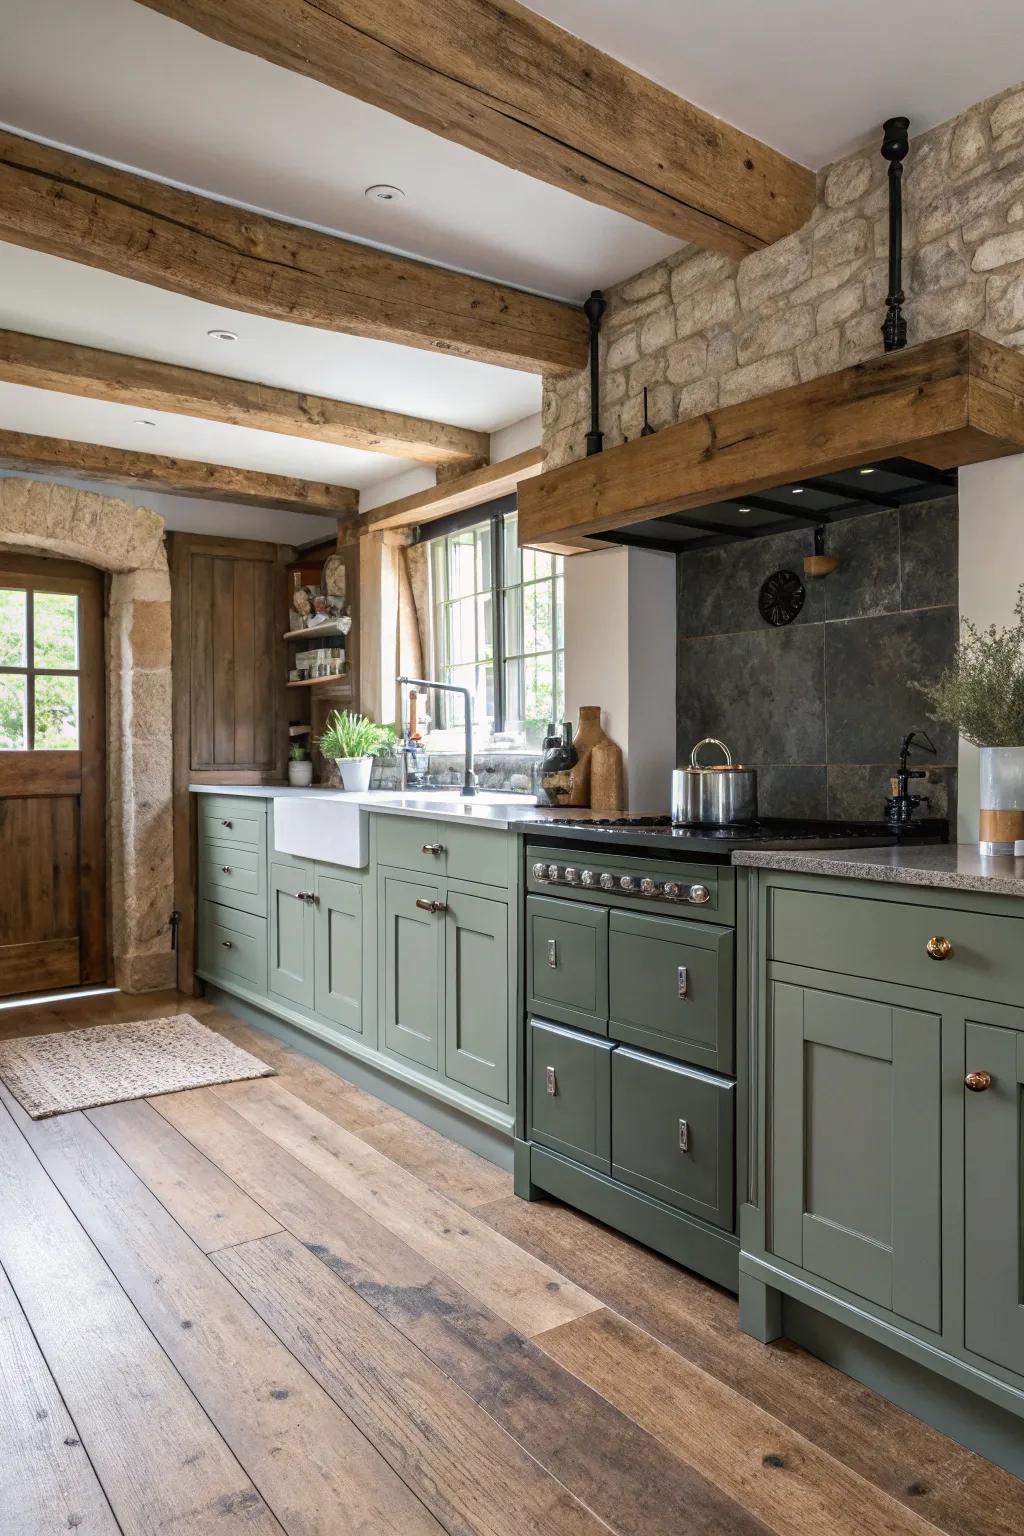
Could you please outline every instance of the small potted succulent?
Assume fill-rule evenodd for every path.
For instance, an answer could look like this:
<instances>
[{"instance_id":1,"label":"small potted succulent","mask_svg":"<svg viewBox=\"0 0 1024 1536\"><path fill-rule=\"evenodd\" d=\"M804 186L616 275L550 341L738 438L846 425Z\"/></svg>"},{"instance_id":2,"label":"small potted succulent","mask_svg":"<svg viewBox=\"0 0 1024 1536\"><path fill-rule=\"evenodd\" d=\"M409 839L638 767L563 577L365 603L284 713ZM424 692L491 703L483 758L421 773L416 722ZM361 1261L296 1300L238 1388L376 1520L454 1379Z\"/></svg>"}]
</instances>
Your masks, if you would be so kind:
<instances>
[{"instance_id":1,"label":"small potted succulent","mask_svg":"<svg viewBox=\"0 0 1024 1536\"><path fill-rule=\"evenodd\" d=\"M294 787L309 787L312 781L313 766L307 747L299 743L293 743L289 749L288 776L289 784Z\"/></svg>"},{"instance_id":2,"label":"small potted succulent","mask_svg":"<svg viewBox=\"0 0 1024 1536\"><path fill-rule=\"evenodd\" d=\"M392 750L396 739L394 731L389 727L379 726L365 717L350 711L334 711L327 719L325 729L319 740L320 750L324 757L335 761L344 791L365 792L369 787L373 758L380 753Z\"/></svg>"},{"instance_id":3,"label":"small potted succulent","mask_svg":"<svg viewBox=\"0 0 1024 1536\"><path fill-rule=\"evenodd\" d=\"M932 706L932 717L955 727L959 735L980 748L980 852L984 855L1013 854L1016 841L1024 840L1024 585L1020 587L1015 610L1016 622L998 629L994 624L983 630L966 620L953 662L933 686L922 689Z\"/></svg>"}]
</instances>

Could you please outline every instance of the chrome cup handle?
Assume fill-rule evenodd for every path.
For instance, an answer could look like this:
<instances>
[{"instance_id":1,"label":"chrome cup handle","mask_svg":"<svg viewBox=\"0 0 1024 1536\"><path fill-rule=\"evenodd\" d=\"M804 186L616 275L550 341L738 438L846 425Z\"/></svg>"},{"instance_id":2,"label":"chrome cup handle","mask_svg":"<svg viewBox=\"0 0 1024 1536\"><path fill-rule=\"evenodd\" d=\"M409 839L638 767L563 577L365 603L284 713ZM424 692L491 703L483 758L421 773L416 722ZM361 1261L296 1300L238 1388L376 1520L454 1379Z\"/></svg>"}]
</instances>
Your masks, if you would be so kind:
<instances>
[{"instance_id":1,"label":"chrome cup handle","mask_svg":"<svg viewBox=\"0 0 1024 1536\"><path fill-rule=\"evenodd\" d=\"M717 738L706 737L697 742L691 751L691 766L695 769L699 767L698 754L703 747L710 745L718 747L724 753L726 766L732 766L733 761L731 752L724 742Z\"/></svg>"}]
</instances>

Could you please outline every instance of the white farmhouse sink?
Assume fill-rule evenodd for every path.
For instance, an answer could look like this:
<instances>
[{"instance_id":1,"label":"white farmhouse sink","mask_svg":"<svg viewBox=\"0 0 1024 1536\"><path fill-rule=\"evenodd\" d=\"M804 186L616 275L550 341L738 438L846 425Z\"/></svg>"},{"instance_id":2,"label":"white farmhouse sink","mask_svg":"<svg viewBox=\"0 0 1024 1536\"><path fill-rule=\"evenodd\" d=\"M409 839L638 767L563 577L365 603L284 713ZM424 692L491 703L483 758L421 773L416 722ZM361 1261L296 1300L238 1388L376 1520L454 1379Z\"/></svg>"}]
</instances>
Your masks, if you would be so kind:
<instances>
[{"instance_id":1,"label":"white farmhouse sink","mask_svg":"<svg viewBox=\"0 0 1024 1536\"><path fill-rule=\"evenodd\" d=\"M274 846L276 851L299 857L356 868L366 867L368 857L367 812L344 793L333 794L321 793L313 797L277 797L274 802Z\"/></svg>"}]
</instances>

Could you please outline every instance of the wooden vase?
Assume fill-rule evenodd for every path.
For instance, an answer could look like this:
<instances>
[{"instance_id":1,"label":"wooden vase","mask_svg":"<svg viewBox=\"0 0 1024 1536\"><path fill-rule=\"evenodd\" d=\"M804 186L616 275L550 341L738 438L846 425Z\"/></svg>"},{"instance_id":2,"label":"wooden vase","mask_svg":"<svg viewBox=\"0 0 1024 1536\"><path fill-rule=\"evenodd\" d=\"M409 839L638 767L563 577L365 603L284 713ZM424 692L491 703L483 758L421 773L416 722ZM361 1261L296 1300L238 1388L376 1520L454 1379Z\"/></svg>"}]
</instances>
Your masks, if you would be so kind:
<instances>
[{"instance_id":1,"label":"wooden vase","mask_svg":"<svg viewBox=\"0 0 1024 1536\"><path fill-rule=\"evenodd\" d=\"M591 760L594 747L609 740L601 726L601 706L580 706L574 743L578 761L571 771L569 796L562 804L574 807L588 807L591 803Z\"/></svg>"},{"instance_id":2,"label":"wooden vase","mask_svg":"<svg viewBox=\"0 0 1024 1536\"><path fill-rule=\"evenodd\" d=\"M593 746L591 757L590 805L594 811L606 816L623 814L624 809L624 781L623 754L621 748L607 737Z\"/></svg>"}]
</instances>

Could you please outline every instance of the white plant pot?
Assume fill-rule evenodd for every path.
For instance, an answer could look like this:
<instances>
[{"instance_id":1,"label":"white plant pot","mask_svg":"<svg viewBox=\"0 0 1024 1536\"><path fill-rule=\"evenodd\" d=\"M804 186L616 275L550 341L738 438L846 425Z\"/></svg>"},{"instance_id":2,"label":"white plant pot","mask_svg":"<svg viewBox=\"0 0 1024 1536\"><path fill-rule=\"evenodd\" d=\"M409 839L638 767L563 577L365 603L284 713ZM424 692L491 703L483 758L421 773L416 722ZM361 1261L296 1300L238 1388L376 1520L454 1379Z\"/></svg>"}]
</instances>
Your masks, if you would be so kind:
<instances>
[{"instance_id":1,"label":"white plant pot","mask_svg":"<svg viewBox=\"0 0 1024 1536\"><path fill-rule=\"evenodd\" d=\"M366 792L369 788L373 759L372 755L358 758L339 758L335 760L341 780L342 788L349 792Z\"/></svg>"},{"instance_id":2,"label":"white plant pot","mask_svg":"<svg viewBox=\"0 0 1024 1536\"><path fill-rule=\"evenodd\" d=\"M1024 838L1024 745L1019 746L985 747L980 750L980 801L979 848L982 855L1013 855L1015 842Z\"/></svg>"},{"instance_id":3,"label":"white plant pot","mask_svg":"<svg viewBox=\"0 0 1024 1536\"><path fill-rule=\"evenodd\" d=\"M313 764L310 759L303 760L288 760L288 782L293 787L308 787L312 784Z\"/></svg>"}]
</instances>

